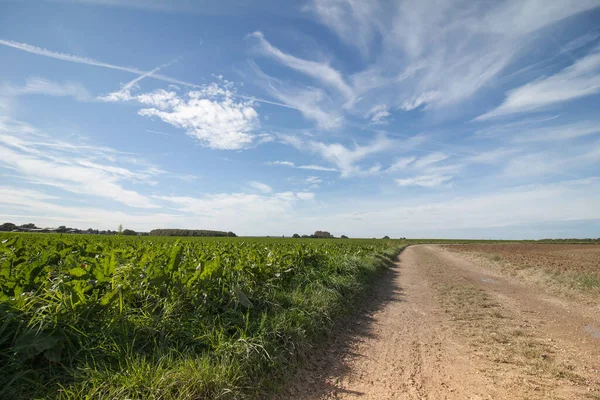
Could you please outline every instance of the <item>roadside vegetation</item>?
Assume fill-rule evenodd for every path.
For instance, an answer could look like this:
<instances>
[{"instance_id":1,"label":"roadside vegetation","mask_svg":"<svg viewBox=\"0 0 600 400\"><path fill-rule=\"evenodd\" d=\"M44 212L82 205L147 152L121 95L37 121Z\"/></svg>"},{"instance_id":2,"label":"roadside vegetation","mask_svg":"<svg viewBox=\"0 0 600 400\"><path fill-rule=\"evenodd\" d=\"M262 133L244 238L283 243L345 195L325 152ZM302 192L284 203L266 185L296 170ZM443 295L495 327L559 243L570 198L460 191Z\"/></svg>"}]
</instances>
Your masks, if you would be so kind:
<instances>
[{"instance_id":1,"label":"roadside vegetation","mask_svg":"<svg viewBox=\"0 0 600 400\"><path fill-rule=\"evenodd\" d=\"M278 385L296 364L366 292L378 272L390 264L404 245L403 241L365 240L206 238L171 238L161 237L30 234L0 233L0 398L20 399L39 398L81 399L85 398L180 399L253 397Z\"/></svg>"}]
</instances>

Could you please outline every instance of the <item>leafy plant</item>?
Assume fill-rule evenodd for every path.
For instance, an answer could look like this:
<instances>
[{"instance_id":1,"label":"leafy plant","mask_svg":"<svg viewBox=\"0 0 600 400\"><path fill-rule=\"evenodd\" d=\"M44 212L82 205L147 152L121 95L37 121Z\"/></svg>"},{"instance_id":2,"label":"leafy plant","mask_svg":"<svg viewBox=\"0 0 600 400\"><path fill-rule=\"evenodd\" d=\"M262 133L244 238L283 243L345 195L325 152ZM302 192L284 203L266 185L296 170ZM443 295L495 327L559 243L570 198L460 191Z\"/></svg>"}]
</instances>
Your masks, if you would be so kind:
<instances>
[{"instance_id":1,"label":"leafy plant","mask_svg":"<svg viewBox=\"0 0 600 400\"><path fill-rule=\"evenodd\" d=\"M267 377L281 375L315 342L367 287L374 274L395 256L403 243L365 240L304 240L224 238L173 238L149 236L40 235L0 233L0 398L178 398L237 397L270 382Z\"/></svg>"}]
</instances>

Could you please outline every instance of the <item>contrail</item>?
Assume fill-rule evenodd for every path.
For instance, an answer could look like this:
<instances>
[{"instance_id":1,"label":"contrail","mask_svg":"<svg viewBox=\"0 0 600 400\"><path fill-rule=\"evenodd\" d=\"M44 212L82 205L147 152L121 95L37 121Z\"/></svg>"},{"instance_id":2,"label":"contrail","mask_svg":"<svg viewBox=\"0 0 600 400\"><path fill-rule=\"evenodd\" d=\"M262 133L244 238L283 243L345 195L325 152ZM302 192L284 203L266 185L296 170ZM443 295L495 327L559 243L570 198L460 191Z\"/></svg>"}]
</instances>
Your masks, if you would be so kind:
<instances>
[{"instance_id":1,"label":"contrail","mask_svg":"<svg viewBox=\"0 0 600 400\"><path fill-rule=\"evenodd\" d=\"M0 44L23 51L55 59L94 66L122 71L153 78L155 79L197 88L202 86L182 81L162 75L155 74L151 71L145 71L135 68L122 66L111 64L85 57L57 52L28 44L7 40L0 39Z\"/></svg>"},{"instance_id":2,"label":"contrail","mask_svg":"<svg viewBox=\"0 0 600 400\"><path fill-rule=\"evenodd\" d=\"M0 44L30 53L60 60L99 67L127 72L139 75L139 77L128 83L123 89L132 87L136 83L145 78L151 78L167 82L194 88L201 88L203 86L183 81L159 74L156 74L157 71L174 62L175 60L170 63L160 66L150 71L144 71L136 68L128 67L107 63L90 58L65 53L57 52L28 44L9 40L0 39ZM297 108L285 104L249 96L237 95L236 93L235 97L246 99L282 107L295 109Z\"/></svg>"},{"instance_id":3,"label":"contrail","mask_svg":"<svg viewBox=\"0 0 600 400\"><path fill-rule=\"evenodd\" d=\"M179 57L167 63L161 65L137 77L122 87L118 92L123 92L127 91L133 87L137 83L145 78L154 76L156 72L171 65L176 62L180 59Z\"/></svg>"}]
</instances>

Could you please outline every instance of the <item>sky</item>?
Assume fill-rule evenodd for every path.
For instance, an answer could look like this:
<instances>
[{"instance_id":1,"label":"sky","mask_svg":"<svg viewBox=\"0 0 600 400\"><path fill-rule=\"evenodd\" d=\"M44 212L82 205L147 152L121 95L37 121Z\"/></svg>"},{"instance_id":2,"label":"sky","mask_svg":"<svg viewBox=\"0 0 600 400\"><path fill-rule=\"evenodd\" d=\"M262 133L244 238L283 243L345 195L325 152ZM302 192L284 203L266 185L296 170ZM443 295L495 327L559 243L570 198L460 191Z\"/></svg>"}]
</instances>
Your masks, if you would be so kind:
<instances>
[{"instance_id":1,"label":"sky","mask_svg":"<svg viewBox=\"0 0 600 400\"><path fill-rule=\"evenodd\" d=\"M0 222L117 230L118 225L138 231L167 228L231 230L239 235L276 235L309 234L319 229L354 237L505 238L600 237L600 0L415 1L307 0L288 2L274 1L108 0L0 1Z\"/></svg>"}]
</instances>

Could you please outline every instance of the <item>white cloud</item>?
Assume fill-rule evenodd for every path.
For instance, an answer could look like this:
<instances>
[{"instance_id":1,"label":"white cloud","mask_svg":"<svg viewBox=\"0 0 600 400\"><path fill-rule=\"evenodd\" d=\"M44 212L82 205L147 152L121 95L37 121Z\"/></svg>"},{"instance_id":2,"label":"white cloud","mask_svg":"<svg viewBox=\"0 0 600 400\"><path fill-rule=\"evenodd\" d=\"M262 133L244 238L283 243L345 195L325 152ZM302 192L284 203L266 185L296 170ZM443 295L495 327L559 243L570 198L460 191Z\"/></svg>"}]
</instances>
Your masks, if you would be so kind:
<instances>
[{"instance_id":1,"label":"white cloud","mask_svg":"<svg viewBox=\"0 0 600 400\"><path fill-rule=\"evenodd\" d=\"M404 157L396 160L386 171L387 172L393 172L403 170L405 169L412 163L416 160L416 157L412 156L410 157Z\"/></svg>"},{"instance_id":2,"label":"white cloud","mask_svg":"<svg viewBox=\"0 0 600 400\"><path fill-rule=\"evenodd\" d=\"M297 166L298 169L313 170L317 171L330 172L338 172L339 170L335 168L328 167L317 165L310 164L308 165L303 165Z\"/></svg>"},{"instance_id":3,"label":"white cloud","mask_svg":"<svg viewBox=\"0 0 600 400\"><path fill-rule=\"evenodd\" d=\"M312 0L306 8L322 23L331 29L345 42L360 49L365 57L365 67L346 80L352 83L353 90L357 98L356 109L362 109L362 116L376 104L381 102L408 111L424 106L428 109L452 106L469 99L484 87L493 83L505 68L516 61L541 40L532 33L571 16L598 6L597 0L552 2L551 6L540 0L513 0L473 4L461 1L405 0L390 2L339 0Z\"/></svg>"},{"instance_id":4,"label":"white cloud","mask_svg":"<svg viewBox=\"0 0 600 400\"><path fill-rule=\"evenodd\" d=\"M600 122L595 118L577 122L561 122L557 115L552 117L536 118L529 118L507 123L495 123L485 128L476 131L474 136L480 139L490 139L500 138L504 141L519 144L541 142L547 142L566 141L591 136L600 133Z\"/></svg>"},{"instance_id":5,"label":"white cloud","mask_svg":"<svg viewBox=\"0 0 600 400\"><path fill-rule=\"evenodd\" d=\"M270 195L228 194L209 195L201 198L175 196L165 202L190 212L137 214L93 208L65 206L52 203L57 200L40 192L27 191L14 187L0 187L0 207L3 211L2 219L18 223L33 222L55 226L65 224L83 228L116 229L119 223L138 231L146 231L159 227L197 228L230 230L243 235L291 235L290 231L309 232L326 227L335 235L346 234L352 237L372 237L387 234L393 237L437 237L441 234L448 237L475 236L467 229L478 228L483 230L476 237L523 238L512 230L505 230L504 234L494 235L492 227L524 226L542 223L568 221L592 221L600 219L600 178L592 178L541 185L528 185L473 195L448 197L447 193L435 198L408 199L395 196L391 199L339 198L321 205L313 203L314 194L307 192L288 192ZM539 230L534 230L533 237L539 238ZM293 206L305 204L304 210ZM357 220L355 215L360 215L363 220Z\"/></svg>"},{"instance_id":6,"label":"white cloud","mask_svg":"<svg viewBox=\"0 0 600 400\"><path fill-rule=\"evenodd\" d=\"M262 223L284 215L292 210L292 206L298 202L305 201L310 201L314 199L314 194L310 192L281 192L277 193L249 194L245 193L233 193L209 194L202 197L178 196L157 196L157 198L172 204L174 209L192 215L198 215L208 217L213 220L221 221L225 220L232 221L239 219L246 221L253 221Z\"/></svg>"},{"instance_id":7,"label":"white cloud","mask_svg":"<svg viewBox=\"0 0 600 400\"><path fill-rule=\"evenodd\" d=\"M322 179L316 176L310 176L304 179L304 183L310 185L319 185L323 182Z\"/></svg>"},{"instance_id":8,"label":"white cloud","mask_svg":"<svg viewBox=\"0 0 600 400\"><path fill-rule=\"evenodd\" d=\"M512 158L505 163L504 172L506 176L515 177L554 176L567 174L571 171L583 168L597 165L600 161L600 140L583 146L575 146L553 150L535 152L523 154Z\"/></svg>"},{"instance_id":9,"label":"white cloud","mask_svg":"<svg viewBox=\"0 0 600 400\"><path fill-rule=\"evenodd\" d=\"M559 115L554 115L550 116L546 116L537 118L528 118L515 121L512 122L494 123L484 128L475 131L475 137L482 138L488 138L512 136L517 132L526 132L536 128L536 127L550 122L559 118Z\"/></svg>"},{"instance_id":10,"label":"white cloud","mask_svg":"<svg viewBox=\"0 0 600 400\"><path fill-rule=\"evenodd\" d=\"M292 162L288 161L270 161L272 162L268 162L267 165L279 165L293 167L296 165Z\"/></svg>"},{"instance_id":11,"label":"white cloud","mask_svg":"<svg viewBox=\"0 0 600 400\"><path fill-rule=\"evenodd\" d=\"M319 88L301 86L282 81L265 73L254 63L250 63L250 65L257 76L262 80L265 90L272 96L290 108L300 111L305 118L316 122L319 128L327 130L339 128L343 125L343 119L338 108L339 105L334 103L327 95L325 91Z\"/></svg>"},{"instance_id":12,"label":"white cloud","mask_svg":"<svg viewBox=\"0 0 600 400\"><path fill-rule=\"evenodd\" d=\"M570 124L556 125L537 128L517 133L512 140L517 143L544 142L550 142L573 139L600 133L600 121L587 121Z\"/></svg>"},{"instance_id":13,"label":"white cloud","mask_svg":"<svg viewBox=\"0 0 600 400\"><path fill-rule=\"evenodd\" d=\"M39 94L62 97L69 96L76 98L78 100L87 100L91 98L90 94L84 86L78 82L70 82L58 83L43 78L33 77L27 79L24 86L15 86L8 84L6 84L0 87L0 95L9 96L15 96L31 94Z\"/></svg>"},{"instance_id":14,"label":"white cloud","mask_svg":"<svg viewBox=\"0 0 600 400\"><path fill-rule=\"evenodd\" d=\"M252 181L247 184L252 188L255 189L263 193L269 193L273 192L273 191L272 187L264 183L257 181Z\"/></svg>"},{"instance_id":15,"label":"white cloud","mask_svg":"<svg viewBox=\"0 0 600 400\"><path fill-rule=\"evenodd\" d=\"M452 176L442 175L420 175L422 176L410 177L412 178L395 179L396 183L401 186L413 186L430 187L434 187L439 186L447 182L452 179Z\"/></svg>"},{"instance_id":16,"label":"white cloud","mask_svg":"<svg viewBox=\"0 0 600 400\"><path fill-rule=\"evenodd\" d=\"M131 94L131 86L101 97L105 101L115 102L124 101L135 101L151 107L139 109L138 114L149 117L156 117L169 124L179 128L185 129L188 135L197 139L204 145L212 149L229 150L235 150L250 147L257 138L265 142L265 136L253 133L259 124L258 115L251 100L239 101L234 99L234 91L230 82L225 81L221 84L213 83L188 92L183 97L174 91L167 91L162 89L136 95Z\"/></svg>"},{"instance_id":17,"label":"white cloud","mask_svg":"<svg viewBox=\"0 0 600 400\"><path fill-rule=\"evenodd\" d=\"M292 177L286 178L286 181L289 181L295 184L304 186L309 190L315 190L319 188L323 182L323 179L317 176L309 176L304 178Z\"/></svg>"},{"instance_id":18,"label":"white cloud","mask_svg":"<svg viewBox=\"0 0 600 400\"><path fill-rule=\"evenodd\" d=\"M53 186L72 193L85 194L112 200L135 208L152 208L156 206L148 197L123 186L122 181L131 181L141 183L151 183L151 179L163 172L157 168L147 168L134 170L121 166L116 166L118 152L101 147L67 144L48 137L25 124L3 120L0 124L0 166L15 172L25 181L38 185Z\"/></svg>"},{"instance_id":19,"label":"white cloud","mask_svg":"<svg viewBox=\"0 0 600 400\"><path fill-rule=\"evenodd\" d=\"M314 215L324 226L334 225L338 232L349 232L348 235L375 236L386 232L391 236L422 237L470 237L473 228L481 229L476 237L486 238L499 237L517 239L522 238L516 229L508 229L499 235L493 235L494 227L534 226L534 224L570 221L592 221L600 219L600 210L597 206L600 201L600 178L590 178L549 184L518 186L485 193L451 196L446 192L431 198L406 199L398 198L379 201L373 200L361 202L354 199L345 201L341 199L335 203L335 212L331 209L324 210L324 215ZM540 230L533 227L533 238L540 238ZM363 221L350 220L359 212ZM560 237L560 231L551 236Z\"/></svg>"},{"instance_id":20,"label":"white cloud","mask_svg":"<svg viewBox=\"0 0 600 400\"><path fill-rule=\"evenodd\" d=\"M583 97L592 95L600 92L600 51L596 51L578 60L574 64L549 77L540 79L510 91L502 104L498 107L476 118L478 120L484 120L495 117L518 113L534 111Z\"/></svg>"},{"instance_id":21,"label":"white cloud","mask_svg":"<svg viewBox=\"0 0 600 400\"><path fill-rule=\"evenodd\" d=\"M388 105L376 105L366 114L367 118L370 118L372 124L377 124L384 125L389 122L385 119L391 115L387 106Z\"/></svg>"},{"instance_id":22,"label":"white cloud","mask_svg":"<svg viewBox=\"0 0 600 400\"><path fill-rule=\"evenodd\" d=\"M370 53L371 42L375 36L375 32L381 22L379 19L382 11L379 2L326 0L313 0L307 4L305 9L315 14L320 21L329 27L343 39L347 43L356 46L365 56Z\"/></svg>"},{"instance_id":23,"label":"white cloud","mask_svg":"<svg viewBox=\"0 0 600 400\"><path fill-rule=\"evenodd\" d=\"M468 157L467 161L471 163L484 163L482 164L490 163L503 162L507 160L509 156L513 155L519 151L518 149L500 148L496 149L479 152L479 153L473 156Z\"/></svg>"},{"instance_id":24,"label":"white cloud","mask_svg":"<svg viewBox=\"0 0 600 400\"><path fill-rule=\"evenodd\" d=\"M415 109L421 106L421 105L433 102L439 99L441 95L441 93L437 91L428 91L417 96L411 99L404 100L399 107L401 109L405 111L410 111Z\"/></svg>"},{"instance_id":25,"label":"white cloud","mask_svg":"<svg viewBox=\"0 0 600 400\"><path fill-rule=\"evenodd\" d=\"M396 174L401 172L405 177L395 179L396 184L403 186L418 186L431 188L446 185L453 177L451 174L459 172L463 167L462 163L446 164L440 165L440 163L449 159L449 155L439 152L433 152L425 156L420 157L412 156L398 159L384 172Z\"/></svg>"},{"instance_id":26,"label":"white cloud","mask_svg":"<svg viewBox=\"0 0 600 400\"><path fill-rule=\"evenodd\" d=\"M388 150L393 142L385 136L381 135L375 138L370 144L362 146L357 144L352 148L348 148L340 143L326 143L314 141L310 141L301 147L318 154L324 159L333 164L341 173L341 177L347 177L355 175L371 175L380 171L380 166L377 164L365 169L357 164L364 159L371 155Z\"/></svg>"},{"instance_id":27,"label":"white cloud","mask_svg":"<svg viewBox=\"0 0 600 400\"><path fill-rule=\"evenodd\" d=\"M446 160L449 156L443 153L436 152L428 155L424 157L419 158L414 164L415 168L419 169L441 161Z\"/></svg>"},{"instance_id":28,"label":"white cloud","mask_svg":"<svg viewBox=\"0 0 600 400\"><path fill-rule=\"evenodd\" d=\"M395 142L389 139L384 135L380 134L372 141L368 144L362 145L355 143L353 147L347 147L340 143L328 143L311 140L307 141L297 136L280 135L281 142L293 146L299 150L316 154L335 167L324 167L316 165L304 165L298 166L295 168L325 171L340 171L341 177L360 176L367 176L376 174L381 171L381 167L377 162L368 167L364 166L362 162L367 158L379 153L385 152L393 148Z\"/></svg>"},{"instance_id":29,"label":"white cloud","mask_svg":"<svg viewBox=\"0 0 600 400\"><path fill-rule=\"evenodd\" d=\"M352 102L355 96L351 87L345 81L341 74L326 63L307 60L302 59L283 52L266 40L262 32L256 31L250 35L258 40L263 53L292 69L296 70L321 82L325 85L338 91L348 102Z\"/></svg>"},{"instance_id":30,"label":"white cloud","mask_svg":"<svg viewBox=\"0 0 600 400\"><path fill-rule=\"evenodd\" d=\"M295 163L288 161L272 161L265 164L269 165L274 166L280 165L278 166L285 166L290 167L307 170L311 170L329 172L338 172L338 169L334 168L311 164L307 165L298 165L298 167ZM300 147L303 146L303 142L295 142L299 148Z\"/></svg>"}]
</instances>

